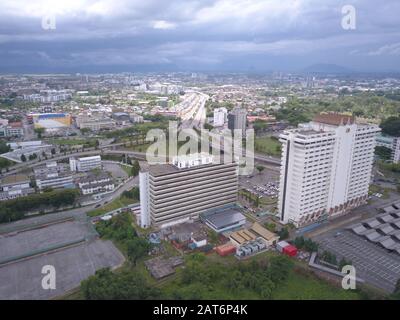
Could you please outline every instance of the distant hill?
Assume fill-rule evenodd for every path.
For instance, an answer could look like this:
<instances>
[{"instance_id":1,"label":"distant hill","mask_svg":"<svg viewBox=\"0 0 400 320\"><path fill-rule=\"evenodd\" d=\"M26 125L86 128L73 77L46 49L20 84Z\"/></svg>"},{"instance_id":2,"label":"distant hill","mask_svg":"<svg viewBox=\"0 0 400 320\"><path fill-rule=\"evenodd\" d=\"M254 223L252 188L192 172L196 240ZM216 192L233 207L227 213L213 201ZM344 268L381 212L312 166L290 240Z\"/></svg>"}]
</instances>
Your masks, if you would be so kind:
<instances>
[{"instance_id":1,"label":"distant hill","mask_svg":"<svg viewBox=\"0 0 400 320\"><path fill-rule=\"evenodd\" d=\"M344 73L350 73L354 72L354 71L348 68L339 65L333 64L314 64L303 69L302 71L305 73L329 73L333 74Z\"/></svg>"}]
</instances>

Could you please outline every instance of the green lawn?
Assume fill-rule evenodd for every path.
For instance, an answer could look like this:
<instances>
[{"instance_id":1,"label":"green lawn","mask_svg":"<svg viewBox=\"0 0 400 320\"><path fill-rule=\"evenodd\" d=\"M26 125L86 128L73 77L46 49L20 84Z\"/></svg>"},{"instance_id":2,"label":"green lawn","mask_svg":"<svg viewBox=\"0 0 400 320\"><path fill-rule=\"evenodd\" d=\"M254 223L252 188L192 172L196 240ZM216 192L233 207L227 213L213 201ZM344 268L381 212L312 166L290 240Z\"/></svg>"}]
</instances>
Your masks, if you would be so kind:
<instances>
[{"instance_id":1,"label":"green lawn","mask_svg":"<svg viewBox=\"0 0 400 320\"><path fill-rule=\"evenodd\" d=\"M281 154L281 143L276 139L269 137L259 137L255 138L255 151L261 153L273 156L280 156Z\"/></svg>"},{"instance_id":2,"label":"green lawn","mask_svg":"<svg viewBox=\"0 0 400 320\"><path fill-rule=\"evenodd\" d=\"M121 164L121 168L125 171L128 176L130 177L132 172L132 167L124 164Z\"/></svg>"},{"instance_id":3,"label":"green lawn","mask_svg":"<svg viewBox=\"0 0 400 320\"><path fill-rule=\"evenodd\" d=\"M102 207L100 207L88 212L87 213L88 216L92 217L104 214L106 213L128 205L137 202L136 200L127 198L125 197L120 197L118 198L113 201Z\"/></svg>"},{"instance_id":4,"label":"green lawn","mask_svg":"<svg viewBox=\"0 0 400 320\"><path fill-rule=\"evenodd\" d=\"M300 274L295 271L292 271L286 283L280 286L273 294L273 299L280 300L353 300L357 300L361 298L358 293L350 290L345 290L334 286L324 281L319 279L312 275L306 275Z\"/></svg>"}]
</instances>

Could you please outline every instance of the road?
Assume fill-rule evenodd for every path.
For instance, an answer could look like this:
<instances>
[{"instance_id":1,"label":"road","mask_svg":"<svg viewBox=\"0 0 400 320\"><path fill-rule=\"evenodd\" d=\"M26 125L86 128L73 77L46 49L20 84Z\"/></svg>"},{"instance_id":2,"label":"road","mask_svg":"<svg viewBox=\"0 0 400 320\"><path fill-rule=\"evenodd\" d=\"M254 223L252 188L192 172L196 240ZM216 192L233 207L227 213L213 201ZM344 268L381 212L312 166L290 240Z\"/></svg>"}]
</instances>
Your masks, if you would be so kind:
<instances>
[{"instance_id":1,"label":"road","mask_svg":"<svg viewBox=\"0 0 400 320\"><path fill-rule=\"evenodd\" d=\"M124 191L129 190L138 185L139 178L137 177L130 178L127 182L123 184L120 188L109 194L106 194L102 200L94 204L87 206L79 208L68 210L63 211L62 213L66 215L80 215L84 213L86 213L96 208L100 208L107 204L115 199L117 199Z\"/></svg>"},{"instance_id":2,"label":"road","mask_svg":"<svg viewBox=\"0 0 400 320\"><path fill-rule=\"evenodd\" d=\"M209 98L209 96L203 93L199 92L194 92L189 94L187 98L176 107L180 118L181 118L182 122L180 129L184 129L193 128L201 129L205 123L206 117L206 110L205 106L206 102Z\"/></svg>"}]
</instances>

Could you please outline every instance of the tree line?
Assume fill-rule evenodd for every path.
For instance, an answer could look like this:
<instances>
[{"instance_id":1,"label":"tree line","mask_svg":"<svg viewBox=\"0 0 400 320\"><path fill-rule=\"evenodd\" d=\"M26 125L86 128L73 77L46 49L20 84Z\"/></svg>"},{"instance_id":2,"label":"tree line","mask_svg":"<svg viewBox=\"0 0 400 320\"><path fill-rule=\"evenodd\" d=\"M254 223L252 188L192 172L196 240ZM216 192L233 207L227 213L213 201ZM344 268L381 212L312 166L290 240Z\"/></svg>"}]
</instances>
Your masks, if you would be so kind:
<instances>
[{"instance_id":1,"label":"tree line","mask_svg":"<svg viewBox=\"0 0 400 320\"><path fill-rule=\"evenodd\" d=\"M0 223L15 221L23 218L26 213L42 208L48 207L59 208L62 206L73 205L79 193L79 191L75 189L68 189L66 190L56 190L42 193L34 194L10 200L4 201L0 207Z\"/></svg>"}]
</instances>

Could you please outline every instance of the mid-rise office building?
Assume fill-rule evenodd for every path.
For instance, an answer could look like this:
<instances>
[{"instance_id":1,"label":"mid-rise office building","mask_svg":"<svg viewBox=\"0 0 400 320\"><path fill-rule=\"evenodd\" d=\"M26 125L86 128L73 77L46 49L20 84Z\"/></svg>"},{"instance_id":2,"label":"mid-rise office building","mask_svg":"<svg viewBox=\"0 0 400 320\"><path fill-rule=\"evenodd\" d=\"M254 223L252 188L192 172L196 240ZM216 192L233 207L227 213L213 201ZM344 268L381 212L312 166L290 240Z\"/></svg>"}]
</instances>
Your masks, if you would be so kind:
<instances>
[{"instance_id":1,"label":"mid-rise office building","mask_svg":"<svg viewBox=\"0 0 400 320\"><path fill-rule=\"evenodd\" d=\"M84 172L99 168L99 170L102 166L101 155L96 156L76 158L70 158L70 170L73 171Z\"/></svg>"},{"instance_id":2,"label":"mid-rise office building","mask_svg":"<svg viewBox=\"0 0 400 320\"><path fill-rule=\"evenodd\" d=\"M228 113L226 108L222 107L220 108L218 108L214 109L213 116L213 123L215 127L224 126L227 121L227 115Z\"/></svg>"},{"instance_id":3,"label":"mid-rise office building","mask_svg":"<svg viewBox=\"0 0 400 320\"><path fill-rule=\"evenodd\" d=\"M299 227L326 218L338 216L347 213L353 208L365 203L367 199L372 170L375 144L375 138L380 129L377 125L357 124L352 116L337 114L321 114L309 123L299 125L299 129L287 130L279 137L282 144L282 157L280 183L279 206L280 218L285 223L292 223Z\"/></svg>"},{"instance_id":4,"label":"mid-rise office building","mask_svg":"<svg viewBox=\"0 0 400 320\"><path fill-rule=\"evenodd\" d=\"M231 130L242 130L242 136L244 137L246 136L247 112L245 109L237 108L235 108L232 112L228 114L228 128Z\"/></svg>"},{"instance_id":5,"label":"mid-rise office building","mask_svg":"<svg viewBox=\"0 0 400 320\"><path fill-rule=\"evenodd\" d=\"M171 164L150 166L147 172L140 172L139 176L140 184L140 196L141 210L140 223L143 228L153 225L160 227L164 227L194 219L198 219L200 214L208 210L236 203L237 199L238 183L238 168L236 163L214 163L211 155L205 154L194 154L194 155L174 157Z\"/></svg>"}]
</instances>

